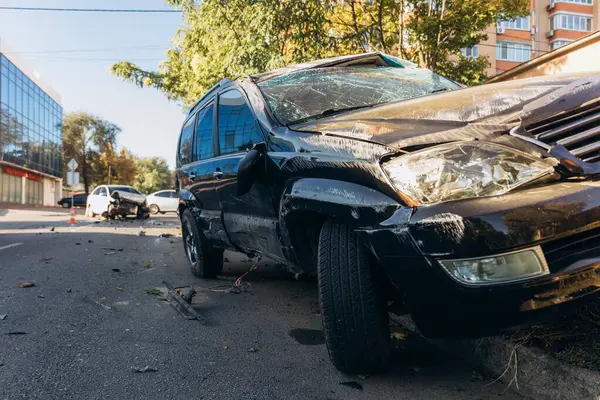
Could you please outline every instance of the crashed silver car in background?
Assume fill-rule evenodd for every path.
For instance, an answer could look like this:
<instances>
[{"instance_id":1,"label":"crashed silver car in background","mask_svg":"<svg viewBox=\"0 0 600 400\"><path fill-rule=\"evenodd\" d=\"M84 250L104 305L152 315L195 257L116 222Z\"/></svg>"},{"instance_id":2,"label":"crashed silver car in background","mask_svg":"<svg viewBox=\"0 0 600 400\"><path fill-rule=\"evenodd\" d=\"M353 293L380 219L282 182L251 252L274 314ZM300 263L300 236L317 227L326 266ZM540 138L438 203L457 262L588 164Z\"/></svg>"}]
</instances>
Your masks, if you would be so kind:
<instances>
[{"instance_id":1,"label":"crashed silver car in background","mask_svg":"<svg viewBox=\"0 0 600 400\"><path fill-rule=\"evenodd\" d=\"M100 185L88 197L86 211L86 215L92 217L98 214L110 219L118 217L124 218L128 215L134 215L138 218L149 218L149 210L146 203L146 196L142 194L132 187L123 185Z\"/></svg>"}]
</instances>

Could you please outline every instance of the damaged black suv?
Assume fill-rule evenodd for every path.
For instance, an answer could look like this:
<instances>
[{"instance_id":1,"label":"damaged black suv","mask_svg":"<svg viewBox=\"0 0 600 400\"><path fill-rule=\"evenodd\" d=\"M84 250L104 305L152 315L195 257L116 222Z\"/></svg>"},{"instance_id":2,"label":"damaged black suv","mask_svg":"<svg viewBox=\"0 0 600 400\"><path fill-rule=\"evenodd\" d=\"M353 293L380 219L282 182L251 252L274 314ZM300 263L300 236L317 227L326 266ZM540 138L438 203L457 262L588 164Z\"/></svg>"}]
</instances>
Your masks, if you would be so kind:
<instances>
[{"instance_id":1,"label":"damaged black suv","mask_svg":"<svg viewBox=\"0 0 600 400\"><path fill-rule=\"evenodd\" d=\"M464 89L451 81L399 59L378 52L316 61L217 84L192 108L182 128L177 155L177 175L184 248L196 276L213 277L222 271L224 249L264 256L287 264L292 271L317 275L324 330L330 357L337 368L351 373L382 370L390 354L389 312L410 314L424 336L477 336L497 333L560 312L598 292L600 283L600 77L571 74L513 81Z\"/></svg>"}]
</instances>

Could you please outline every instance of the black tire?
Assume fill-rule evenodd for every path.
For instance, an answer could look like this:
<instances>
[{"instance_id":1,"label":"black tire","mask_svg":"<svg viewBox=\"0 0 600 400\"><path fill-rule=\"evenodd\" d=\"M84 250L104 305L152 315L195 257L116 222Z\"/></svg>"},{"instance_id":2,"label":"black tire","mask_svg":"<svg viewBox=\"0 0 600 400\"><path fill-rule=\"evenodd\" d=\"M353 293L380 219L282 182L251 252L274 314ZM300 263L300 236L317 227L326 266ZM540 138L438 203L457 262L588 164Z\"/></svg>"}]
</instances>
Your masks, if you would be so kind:
<instances>
[{"instance_id":1,"label":"black tire","mask_svg":"<svg viewBox=\"0 0 600 400\"><path fill-rule=\"evenodd\" d=\"M223 249L215 248L209 245L200 234L195 220L190 211L187 209L183 211L181 220L182 226L182 235L184 250L187 258L191 265L192 273L199 278L213 278L220 274L223 268Z\"/></svg>"},{"instance_id":2,"label":"black tire","mask_svg":"<svg viewBox=\"0 0 600 400\"><path fill-rule=\"evenodd\" d=\"M155 215L159 213L160 211L158 205L154 204L152 204L149 206L149 210L151 214Z\"/></svg>"},{"instance_id":3,"label":"black tire","mask_svg":"<svg viewBox=\"0 0 600 400\"><path fill-rule=\"evenodd\" d=\"M324 331L330 359L338 370L348 373L371 373L383 370L387 364L391 353L389 319L381 278L374 267L372 259L368 251L358 240L357 236L349 227L334 220L327 220L322 228L319 239L318 263L319 297Z\"/></svg>"},{"instance_id":4,"label":"black tire","mask_svg":"<svg viewBox=\"0 0 600 400\"><path fill-rule=\"evenodd\" d=\"M67 202L62 202L61 205L61 207L67 209L65 208L69 208L69 203Z\"/></svg>"}]
</instances>

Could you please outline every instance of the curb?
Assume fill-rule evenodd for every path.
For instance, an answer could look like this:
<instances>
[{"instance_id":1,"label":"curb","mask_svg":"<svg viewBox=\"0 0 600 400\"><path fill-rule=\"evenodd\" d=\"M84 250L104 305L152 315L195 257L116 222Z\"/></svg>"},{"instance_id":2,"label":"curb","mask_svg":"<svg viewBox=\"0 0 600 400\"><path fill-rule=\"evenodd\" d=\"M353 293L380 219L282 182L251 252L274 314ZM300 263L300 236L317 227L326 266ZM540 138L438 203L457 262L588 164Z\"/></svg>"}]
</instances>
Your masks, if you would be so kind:
<instances>
[{"instance_id":1,"label":"curb","mask_svg":"<svg viewBox=\"0 0 600 400\"><path fill-rule=\"evenodd\" d=\"M564 400L600 400L600 373L571 365L554 359L538 349L520 346L506 340L499 336L476 339L425 339L448 353L462 359L468 363L481 368L495 377L503 376L499 380L511 388L516 393L536 398ZM410 316L393 316L394 320L410 330L419 333ZM518 390L514 381L515 377L518 384Z\"/></svg>"}]
</instances>

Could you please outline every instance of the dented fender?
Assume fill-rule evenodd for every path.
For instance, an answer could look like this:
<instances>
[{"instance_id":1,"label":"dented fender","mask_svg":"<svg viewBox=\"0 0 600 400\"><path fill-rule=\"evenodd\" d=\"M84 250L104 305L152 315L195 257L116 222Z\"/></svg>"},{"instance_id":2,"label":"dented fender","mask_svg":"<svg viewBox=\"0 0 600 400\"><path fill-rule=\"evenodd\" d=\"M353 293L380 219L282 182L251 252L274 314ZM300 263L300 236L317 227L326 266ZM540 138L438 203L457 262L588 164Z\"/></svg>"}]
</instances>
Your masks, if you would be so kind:
<instances>
[{"instance_id":1,"label":"dented fender","mask_svg":"<svg viewBox=\"0 0 600 400\"><path fill-rule=\"evenodd\" d=\"M341 220L354 227L367 226L387 219L400 206L398 202L382 193L375 190L358 184L331 179L313 178L303 178L288 183L280 202L280 221L284 221L291 213L301 211L309 211L324 215Z\"/></svg>"}]
</instances>

